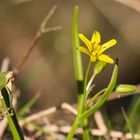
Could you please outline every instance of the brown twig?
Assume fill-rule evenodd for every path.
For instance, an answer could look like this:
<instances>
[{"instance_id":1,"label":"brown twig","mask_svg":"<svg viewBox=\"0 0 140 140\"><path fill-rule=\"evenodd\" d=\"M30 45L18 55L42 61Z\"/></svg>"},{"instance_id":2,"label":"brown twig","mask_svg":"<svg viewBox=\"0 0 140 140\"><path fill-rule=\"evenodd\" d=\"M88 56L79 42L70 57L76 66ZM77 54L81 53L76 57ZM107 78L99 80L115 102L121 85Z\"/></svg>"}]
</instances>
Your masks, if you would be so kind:
<instances>
[{"instance_id":1,"label":"brown twig","mask_svg":"<svg viewBox=\"0 0 140 140\"><path fill-rule=\"evenodd\" d=\"M37 113L33 114L32 115L27 117L19 122L21 127L22 126L26 123L25 122L29 122L34 121L41 118L46 116L47 115L51 114L57 111L57 107L51 107L51 108L41 111ZM24 120L25 120L26 121L24 121Z\"/></svg>"},{"instance_id":2,"label":"brown twig","mask_svg":"<svg viewBox=\"0 0 140 140\"><path fill-rule=\"evenodd\" d=\"M64 109L69 111L70 112L75 115L77 114L77 110L72 107L72 106L67 103L63 103L59 106L61 107L57 107L55 106L50 108L39 112L31 115L27 117L23 120L20 121L20 124L21 126L25 124L24 121L25 120L27 122L29 122L37 120L50 114L54 113L60 109Z\"/></svg>"},{"instance_id":3,"label":"brown twig","mask_svg":"<svg viewBox=\"0 0 140 140\"><path fill-rule=\"evenodd\" d=\"M46 16L40 26L39 29L31 42L23 54L23 56L22 56L14 67L13 70L15 75L16 74L17 74L28 58L33 50L36 46L36 45L39 41L40 39L45 33L58 30L62 27L59 26L53 27L48 28L46 27L48 22L54 13L57 7L56 8L55 4Z\"/></svg>"},{"instance_id":4,"label":"brown twig","mask_svg":"<svg viewBox=\"0 0 140 140\"><path fill-rule=\"evenodd\" d=\"M105 124L104 120L100 111L98 111L94 113L94 119L99 129L102 133L103 135L107 135L108 130Z\"/></svg>"},{"instance_id":5,"label":"brown twig","mask_svg":"<svg viewBox=\"0 0 140 140\"><path fill-rule=\"evenodd\" d=\"M72 113L72 114L77 115L77 110L71 105L67 103L62 103L61 108L65 110L67 110Z\"/></svg>"},{"instance_id":6,"label":"brown twig","mask_svg":"<svg viewBox=\"0 0 140 140\"><path fill-rule=\"evenodd\" d=\"M1 71L0 69L1 73L7 71L9 67L10 63L10 59L7 57L5 57L2 62L1 67Z\"/></svg>"}]
</instances>

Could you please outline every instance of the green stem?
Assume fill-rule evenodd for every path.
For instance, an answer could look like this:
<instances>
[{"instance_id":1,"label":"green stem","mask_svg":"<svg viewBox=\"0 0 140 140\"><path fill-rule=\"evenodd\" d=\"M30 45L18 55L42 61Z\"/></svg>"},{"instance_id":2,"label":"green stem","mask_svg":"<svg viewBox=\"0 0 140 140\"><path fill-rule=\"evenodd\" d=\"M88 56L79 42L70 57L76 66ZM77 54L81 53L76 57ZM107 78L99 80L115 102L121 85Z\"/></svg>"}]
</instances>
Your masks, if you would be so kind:
<instances>
[{"instance_id":1,"label":"green stem","mask_svg":"<svg viewBox=\"0 0 140 140\"><path fill-rule=\"evenodd\" d=\"M89 73L91 65L91 61L89 61L88 66L86 72L84 83L84 91L82 95L80 97L79 102L80 102L78 106L78 115L80 115L84 112L86 101L86 96L87 90L86 89L88 78ZM81 123L83 130L83 139L86 140L90 140L90 138L88 126L88 118L84 118Z\"/></svg>"},{"instance_id":2,"label":"green stem","mask_svg":"<svg viewBox=\"0 0 140 140\"><path fill-rule=\"evenodd\" d=\"M96 75L97 74L93 74L88 83L86 87L87 92L88 91Z\"/></svg>"},{"instance_id":3,"label":"green stem","mask_svg":"<svg viewBox=\"0 0 140 140\"><path fill-rule=\"evenodd\" d=\"M89 106L90 108L90 106L98 96L99 96L107 89L105 88L101 90L94 95L89 101L86 106L86 110Z\"/></svg>"},{"instance_id":4,"label":"green stem","mask_svg":"<svg viewBox=\"0 0 140 140\"><path fill-rule=\"evenodd\" d=\"M86 89L87 85L88 77L91 65L91 61L89 61L86 73L84 83L84 90L83 97L81 99L81 107L80 105L78 109L79 115L82 114L85 108L86 101L87 87ZM83 130L83 139L86 140L90 140L90 138L88 126L88 118L84 118L81 123Z\"/></svg>"},{"instance_id":5,"label":"green stem","mask_svg":"<svg viewBox=\"0 0 140 140\"><path fill-rule=\"evenodd\" d=\"M79 95L79 99L78 110L78 114L75 120L69 133L66 140L71 140L79 124L81 123L81 124L83 128L83 136L84 140L90 140L89 132L88 127L88 120L87 118L83 118L83 119L79 121L79 117L83 112L85 107L86 99L86 92L87 92L86 88L88 77L88 76L90 69L91 65L91 61L89 61L88 66L86 72L84 83L84 92Z\"/></svg>"},{"instance_id":6,"label":"green stem","mask_svg":"<svg viewBox=\"0 0 140 140\"><path fill-rule=\"evenodd\" d=\"M88 66L86 72L84 83L84 90L83 94L81 94L79 98L80 98L78 108L78 114L81 114L83 111L85 105L86 99L86 94L87 92L86 87L89 73L91 65L91 61L89 61Z\"/></svg>"},{"instance_id":7,"label":"green stem","mask_svg":"<svg viewBox=\"0 0 140 140\"><path fill-rule=\"evenodd\" d=\"M79 123L79 118L78 115L74 122L70 131L66 139L67 140L72 140L72 138L80 122Z\"/></svg>"},{"instance_id":8,"label":"green stem","mask_svg":"<svg viewBox=\"0 0 140 140\"><path fill-rule=\"evenodd\" d=\"M88 123L88 118L84 118L82 122L83 134L83 139L86 140L90 140L90 137Z\"/></svg>"}]
</instances>

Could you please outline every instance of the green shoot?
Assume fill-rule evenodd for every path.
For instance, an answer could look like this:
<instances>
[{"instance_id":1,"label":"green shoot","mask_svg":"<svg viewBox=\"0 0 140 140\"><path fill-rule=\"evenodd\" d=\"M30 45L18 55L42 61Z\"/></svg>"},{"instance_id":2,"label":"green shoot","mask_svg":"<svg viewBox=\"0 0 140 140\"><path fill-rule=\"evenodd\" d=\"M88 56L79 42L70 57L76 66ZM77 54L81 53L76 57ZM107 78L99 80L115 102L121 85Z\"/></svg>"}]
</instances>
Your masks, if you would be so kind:
<instances>
[{"instance_id":1,"label":"green shoot","mask_svg":"<svg viewBox=\"0 0 140 140\"><path fill-rule=\"evenodd\" d=\"M76 6L74 12L73 20L72 31L72 39L73 53L74 67L75 73L75 77L77 82L78 92L78 101L79 105L78 109L78 113L79 115L82 111L83 101L85 95L84 94L84 88L83 90L84 83L82 62L81 54L79 50L77 48L80 44L79 45L78 29L78 8L79 10L78 6ZM87 139L88 140L89 138L88 130L86 130L84 129L83 137ZM86 126L88 121L86 120L85 119L82 123L83 128L85 127L86 129L87 127L84 126Z\"/></svg>"},{"instance_id":2,"label":"green shoot","mask_svg":"<svg viewBox=\"0 0 140 140\"><path fill-rule=\"evenodd\" d=\"M127 116L123 108L122 107L122 112L126 122L128 128L132 136L132 140L136 140L134 134L130 121Z\"/></svg>"},{"instance_id":3,"label":"green shoot","mask_svg":"<svg viewBox=\"0 0 140 140\"><path fill-rule=\"evenodd\" d=\"M25 116L23 115L26 114L35 103L38 99L39 97L39 95L36 95L34 96L26 103L25 104L18 112L18 116L21 117Z\"/></svg>"}]
</instances>

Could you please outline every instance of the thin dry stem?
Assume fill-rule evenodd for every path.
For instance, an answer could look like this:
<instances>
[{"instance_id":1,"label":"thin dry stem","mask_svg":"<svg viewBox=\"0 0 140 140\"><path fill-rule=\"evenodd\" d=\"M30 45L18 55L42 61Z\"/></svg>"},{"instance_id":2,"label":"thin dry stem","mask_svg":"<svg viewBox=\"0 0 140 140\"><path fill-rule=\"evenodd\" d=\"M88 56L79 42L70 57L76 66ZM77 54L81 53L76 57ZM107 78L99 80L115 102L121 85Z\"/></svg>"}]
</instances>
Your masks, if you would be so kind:
<instances>
[{"instance_id":1,"label":"thin dry stem","mask_svg":"<svg viewBox=\"0 0 140 140\"><path fill-rule=\"evenodd\" d=\"M106 126L102 115L100 111L98 111L94 113L94 119L97 125L100 130L100 132L101 130L103 134L106 135L108 131L107 126Z\"/></svg>"},{"instance_id":2,"label":"thin dry stem","mask_svg":"<svg viewBox=\"0 0 140 140\"><path fill-rule=\"evenodd\" d=\"M17 74L21 68L27 60L29 57L31 53L36 46L39 41L44 34L48 32L55 31L60 29L60 26L52 27L48 28L46 27L48 22L54 13L57 7L54 5L50 11L46 16L40 26L39 29L31 42L25 51L22 56L14 67L13 70L15 75L16 74Z\"/></svg>"},{"instance_id":3,"label":"thin dry stem","mask_svg":"<svg viewBox=\"0 0 140 140\"><path fill-rule=\"evenodd\" d=\"M72 113L72 114L77 115L77 110L71 105L67 103L62 103L61 108L65 110L65 109Z\"/></svg>"},{"instance_id":4,"label":"thin dry stem","mask_svg":"<svg viewBox=\"0 0 140 140\"><path fill-rule=\"evenodd\" d=\"M56 106L50 108L39 112L31 115L27 117L23 120L20 121L20 125L22 126L26 123L24 122L29 122L37 120L50 114L54 113L60 109L64 109L69 111L70 112L75 115L77 114L77 110L72 107L72 106L67 103L62 103L60 107L56 107Z\"/></svg>"},{"instance_id":5,"label":"thin dry stem","mask_svg":"<svg viewBox=\"0 0 140 140\"><path fill-rule=\"evenodd\" d=\"M22 127L25 123L25 122L29 122L34 121L43 117L45 117L45 116L53 113L56 112L57 108L58 107L51 107L51 108L41 111L37 113L30 115L32 116L27 117L23 120L19 121L19 122Z\"/></svg>"},{"instance_id":6,"label":"thin dry stem","mask_svg":"<svg viewBox=\"0 0 140 140\"><path fill-rule=\"evenodd\" d=\"M46 29L42 30L42 34L49 32L56 31L61 29L61 26L57 26L55 27L50 27Z\"/></svg>"},{"instance_id":7,"label":"thin dry stem","mask_svg":"<svg viewBox=\"0 0 140 140\"><path fill-rule=\"evenodd\" d=\"M57 7L58 6L54 5L44 19L40 26L39 33L41 30L41 32L45 29L48 22L55 12L55 11Z\"/></svg>"},{"instance_id":8,"label":"thin dry stem","mask_svg":"<svg viewBox=\"0 0 140 140\"><path fill-rule=\"evenodd\" d=\"M9 67L10 63L10 59L7 57L5 57L2 62L1 67L1 73L7 71Z\"/></svg>"}]
</instances>

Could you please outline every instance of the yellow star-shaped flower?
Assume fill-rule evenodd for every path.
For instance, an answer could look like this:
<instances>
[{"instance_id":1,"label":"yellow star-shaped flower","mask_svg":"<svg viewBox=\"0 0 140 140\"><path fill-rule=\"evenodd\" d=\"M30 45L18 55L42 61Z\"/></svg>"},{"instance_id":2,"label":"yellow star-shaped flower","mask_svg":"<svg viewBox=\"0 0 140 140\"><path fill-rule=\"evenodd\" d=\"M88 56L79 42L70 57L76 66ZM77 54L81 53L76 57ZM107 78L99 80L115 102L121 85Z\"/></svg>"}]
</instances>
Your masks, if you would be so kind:
<instances>
[{"instance_id":1,"label":"yellow star-shaped flower","mask_svg":"<svg viewBox=\"0 0 140 140\"><path fill-rule=\"evenodd\" d=\"M80 39L84 42L87 47L88 48L82 47L80 47L82 46L78 47L79 50L84 53L90 56L90 60L93 62L97 61L98 60L113 64L114 62L114 60L107 55L102 53L109 48L113 47L117 42L115 39L111 39L111 40L107 42L102 45L100 45L101 39L100 33L97 31L95 31L92 36L91 41L87 39L84 35L80 33L79 36Z\"/></svg>"}]
</instances>

